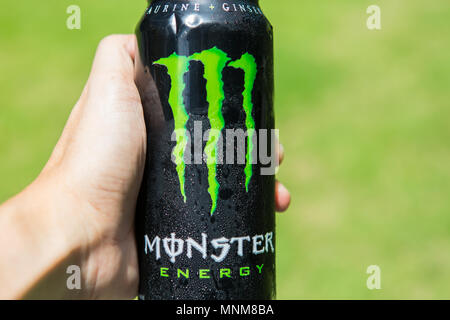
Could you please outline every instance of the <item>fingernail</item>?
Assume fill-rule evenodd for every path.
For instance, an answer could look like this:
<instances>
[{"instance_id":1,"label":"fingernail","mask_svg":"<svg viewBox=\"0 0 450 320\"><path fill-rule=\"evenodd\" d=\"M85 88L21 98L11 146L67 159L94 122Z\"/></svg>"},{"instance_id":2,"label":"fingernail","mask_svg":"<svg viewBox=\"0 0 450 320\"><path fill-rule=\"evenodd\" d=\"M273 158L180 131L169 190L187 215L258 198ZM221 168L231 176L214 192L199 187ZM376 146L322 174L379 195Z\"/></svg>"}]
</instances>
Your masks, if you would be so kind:
<instances>
[{"instance_id":1,"label":"fingernail","mask_svg":"<svg viewBox=\"0 0 450 320\"><path fill-rule=\"evenodd\" d=\"M287 188L281 183L279 181L279 185L278 189L279 187L279 192L284 193L290 194L289 193L289 192Z\"/></svg>"},{"instance_id":2,"label":"fingernail","mask_svg":"<svg viewBox=\"0 0 450 320\"><path fill-rule=\"evenodd\" d=\"M281 156L279 157L284 158L284 154L285 150L284 151L284 147L280 142L280 148L279 146L280 151L279 149L280 155Z\"/></svg>"}]
</instances>

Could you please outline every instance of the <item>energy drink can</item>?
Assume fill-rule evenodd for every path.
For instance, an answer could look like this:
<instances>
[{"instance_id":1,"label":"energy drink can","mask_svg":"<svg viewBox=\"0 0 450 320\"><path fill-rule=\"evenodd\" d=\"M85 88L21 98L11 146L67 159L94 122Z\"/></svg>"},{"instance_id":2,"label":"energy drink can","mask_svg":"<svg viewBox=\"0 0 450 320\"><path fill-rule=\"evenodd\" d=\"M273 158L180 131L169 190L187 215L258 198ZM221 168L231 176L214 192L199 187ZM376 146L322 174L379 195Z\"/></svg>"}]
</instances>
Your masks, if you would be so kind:
<instances>
[{"instance_id":1,"label":"energy drink can","mask_svg":"<svg viewBox=\"0 0 450 320\"><path fill-rule=\"evenodd\" d=\"M152 0L137 28L138 50L136 61L136 81L144 107L148 137L146 168L136 211L136 229L140 274L139 298L161 300L240 300L271 299L275 297L275 270L274 163L275 159L273 93L273 38L272 27L260 8L258 0Z\"/></svg>"}]
</instances>

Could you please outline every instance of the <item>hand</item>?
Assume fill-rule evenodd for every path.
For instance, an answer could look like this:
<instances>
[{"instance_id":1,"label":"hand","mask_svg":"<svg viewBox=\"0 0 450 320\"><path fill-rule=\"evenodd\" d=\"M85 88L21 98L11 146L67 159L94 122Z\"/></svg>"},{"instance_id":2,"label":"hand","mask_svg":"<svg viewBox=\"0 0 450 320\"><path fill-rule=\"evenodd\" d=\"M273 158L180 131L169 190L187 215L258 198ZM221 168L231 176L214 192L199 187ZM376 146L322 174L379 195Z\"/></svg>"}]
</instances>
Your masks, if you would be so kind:
<instances>
[{"instance_id":1,"label":"hand","mask_svg":"<svg viewBox=\"0 0 450 320\"><path fill-rule=\"evenodd\" d=\"M44 298L52 294L72 297L65 286L67 277L65 270L70 263L79 265L82 273L82 290L74 297L106 299L110 298L127 299L137 296L138 268L134 232L134 213L145 162L147 137L141 101L134 79L135 37L131 35L115 35L103 39L98 48L89 79L78 102L72 112L60 139L44 170L34 183L21 194L7 203L4 210L9 212L12 218L22 203L41 199L44 205L35 207L34 221L51 221L40 230L36 230L33 238L51 252L55 252L41 273L28 275L28 281L20 286L10 285L11 290L19 296ZM282 211L288 209L290 198L288 191L277 181L276 198L277 210ZM38 264L46 265L41 257L36 257ZM56 279L63 279L59 287L54 285ZM0 280L3 284L2 270L0 266ZM0 237L0 244L8 239ZM4 227L0 219L0 231ZM51 292L47 283L51 280ZM281 159L284 152L279 152ZM42 232L48 229L49 234Z\"/></svg>"}]
</instances>

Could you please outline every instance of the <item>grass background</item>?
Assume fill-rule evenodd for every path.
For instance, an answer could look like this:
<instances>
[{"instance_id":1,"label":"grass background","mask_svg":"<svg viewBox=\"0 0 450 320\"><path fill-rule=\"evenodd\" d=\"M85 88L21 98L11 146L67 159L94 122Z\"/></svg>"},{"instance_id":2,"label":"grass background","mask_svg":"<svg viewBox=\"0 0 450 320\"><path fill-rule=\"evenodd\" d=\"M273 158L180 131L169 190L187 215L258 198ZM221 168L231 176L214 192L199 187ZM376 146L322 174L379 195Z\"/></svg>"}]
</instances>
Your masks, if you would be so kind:
<instances>
[{"instance_id":1,"label":"grass background","mask_svg":"<svg viewBox=\"0 0 450 320\"><path fill-rule=\"evenodd\" d=\"M275 28L277 126L288 154L278 176L292 190L293 200L289 213L278 216L278 299L388 299L450 299L450 2L446 0L421 1L417 0L350 0L336 1L262 0L261 5ZM37 3L3 0L0 22L0 203L16 193L33 180L44 165L87 78L96 46L102 37L112 33L131 33L146 6L145 1L91 0L49 0ZM366 27L366 8L372 4L380 5L382 14L382 31L369 31ZM367 266L380 265L382 272L382 289L371 291L366 288ZM68 30L66 9L71 3L81 6L81 30Z\"/></svg>"}]
</instances>

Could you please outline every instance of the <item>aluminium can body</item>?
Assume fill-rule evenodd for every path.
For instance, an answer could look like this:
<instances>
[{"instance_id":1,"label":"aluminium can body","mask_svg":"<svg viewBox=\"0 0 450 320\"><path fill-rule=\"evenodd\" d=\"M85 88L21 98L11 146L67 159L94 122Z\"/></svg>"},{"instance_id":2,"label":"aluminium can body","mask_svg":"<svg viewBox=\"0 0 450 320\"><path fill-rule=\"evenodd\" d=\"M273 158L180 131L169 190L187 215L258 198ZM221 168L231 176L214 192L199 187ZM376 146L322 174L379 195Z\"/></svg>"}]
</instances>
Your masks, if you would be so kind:
<instances>
[{"instance_id":1,"label":"aluminium can body","mask_svg":"<svg viewBox=\"0 0 450 320\"><path fill-rule=\"evenodd\" d=\"M260 161L258 149L266 149L269 156L274 147L270 132L274 127L273 100L273 44L272 27L261 10L257 0L236 1L210 0L185 1L153 0L150 4L137 28L138 50L136 61L136 81L143 103L148 136L148 142L146 166L136 212L136 230L140 276L139 299L189 299L202 300L271 299L275 298L275 253L274 174L260 174L265 164ZM246 133L244 140L227 134ZM265 129L268 133L265 142L260 138Z\"/></svg>"}]
</instances>

